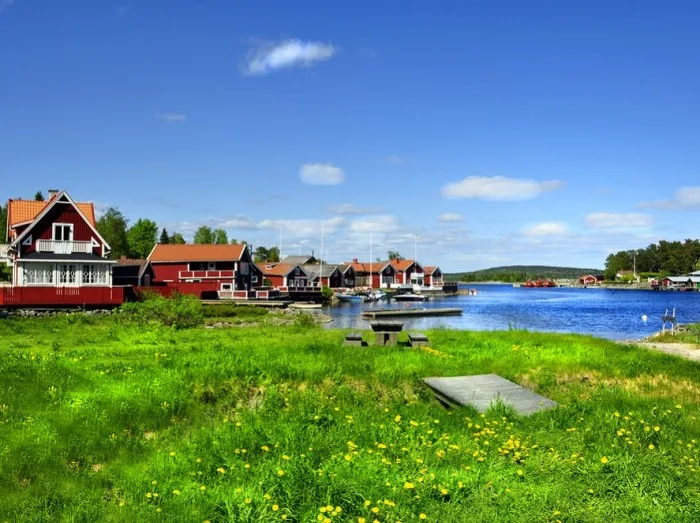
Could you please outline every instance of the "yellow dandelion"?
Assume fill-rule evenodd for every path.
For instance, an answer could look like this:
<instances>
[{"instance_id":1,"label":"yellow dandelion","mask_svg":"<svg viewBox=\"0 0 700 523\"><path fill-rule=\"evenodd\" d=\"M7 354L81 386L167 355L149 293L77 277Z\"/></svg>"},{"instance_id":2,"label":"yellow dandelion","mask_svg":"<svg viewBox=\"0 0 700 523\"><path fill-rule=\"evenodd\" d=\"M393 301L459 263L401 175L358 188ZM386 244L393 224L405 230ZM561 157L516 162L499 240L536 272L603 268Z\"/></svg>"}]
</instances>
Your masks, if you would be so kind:
<instances>
[{"instance_id":1,"label":"yellow dandelion","mask_svg":"<svg viewBox=\"0 0 700 523\"><path fill-rule=\"evenodd\" d=\"M655 448L656 447L652 444L649 444L648 447L649 450L654 450Z\"/></svg>"},{"instance_id":2,"label":"yellow dandelion","mask_svg":"<svg viewBox=\"0 0 700 523\"><path fill-rule=\"evenodd\" d=\"M424 513L420 513L419 515L419 519L423 520L427 519L427 515Z\"/></svg>"},{"instance_id":3,"label":"yellow dandelion","mask_svg":"<svg viewBox=\"0 0 700 523\"><path fill-rule=\"evenodd\" d=\"M365 500L364 502L364 506L367 507L371 504L371 501L369 500Z\"/></svg>"},{"instance_id":4,"label":"yellow dandelion","mask_svg":"<svg viewBox=\"0 0 700 523\"><path fill-rule=\"evenodd\" d=\"M379 512L379 508L377 507L373 507L371 510L371 512L375 513L375 514Z\"/></svg>"},{"instance_id":5,"label":"yellow dandelion","mask_svg":"<svg viewBox=\"0 0 700 523\"><path fill-rule=\"evenodd\" d=\"M401 417L400 415L396 415L395 419L393 420L397 423L399 423L401 421Z\"/></svg>"},{"instance_id":6,"label":"yellow dandelion","mask_svg":"<svg viewBox=\"0 0 700 523\"><path fill-rule=\"evenodd\" d=\"M287 518L287 514L282 514L281 517L282 520L286 520Z\"/></svg>"},{"instance_id":7,"label":"yellow dandelion","mask_svg":"<svg viewBox=\"0 0 700 523\"><path fill-rule=\"evenodd\" d=\"M151 497L152 499L152 494L151 492L147 492L146 495L146 497L150 499Z\"/></svg>"},{"instance_id":8,"label":"yellow dandelion","mask_svg":"<svg viewBox=\"0 0 700 523\"><path fill-rule=\"evenodd\" d=\"M157 485L157 481L155 480L153 480L152 483L152 485Z\"/></svg>"},{"instance_id":9,"label":"yellow dandelion","mask_svg":"<svg viewBox=\"0 0 700 523\"><path fill-rule=\"evenodd\" d=\"M244 468L248 469L250 468L250 464L249 463L245 463Z\"/></svg>"},{"instance_id":10,"label":"yellow dandelion","mask_svg":"<svg viewBox=\"0 0 700 523\"><path fill-rule=\"evenodd\" d=\"M272 506L272 510L274 511L278 511L279 510L279 506L277 504L273 504Z\"/></svg>"},{"instance_id":11,"label":"yellow dandelion","mask_svg":"<svg viewBox=\"0 0 700 523\"><path fill-rule=\"evenodd\" d=\"M156 509L156 512L161 512L162 510L160 507Z\"/></svg>"},{"instance_id":12,"label":"yellow dandelion","mask_svg":"<svg viewBox=\"0 0 700 523\"><path fill-rule=\"evenodd\" d=\"M261 447L261 451L262 450L265 452L269 452L270 448L266 445L265 445Z\"/></svg>"},{"instance_id":13,"label":"yellow dandelion","mask_svg":"<svg viewBox=\"0 0 700 523\"><path fill-rule=\"evenodd\" d=\"M271 498L271 496L267 493L266 492L263 496L265 500L270 500Z\"/></svg>"},{"instance_id":14,"label":"yellow dandelion","mask_svg":"<svg viewBox=\"0 0 700 523\"><path fill-rule=\"evenodd\" d=\"M557 516L561 514L561 512L557 510L556 509L553 513L553 516Z\"/></svg>"},{"instance_id":15,"label":"yellow dandelion","mask_svg":"<svg viewBox=\"0 0 700 523\"><path fill-rule=\"evenodd\" d=\"M414 489L414 484L410 482L406 482L404 485L404 489Z\"/></svg>"},{"instance_id":16,"label":"yellow dandelion","mask_svg":"<svg viewBox=\"0 0 700 523\"><path fill-rule=\"evenodd\" d=\"M595 493L594 492L594 490L592 489L588 489L588 493L591 494Z\"/></svg>"},{"instance_id":17,"label":"yellow dandelion","mask_svg":"<svg viewBox=\"0 0 700 523\"><path fill-rule=\"evenodd\" d=\"M120 508L121 507L124 507L125 505L125 501L124 503L123 501L119 503Z\"/></svg>"},{"instance_id":18,"label":"yellow dandelion","mask_svg":"<svg viewBox=\"0 0 700 523\"><path fill-rule=\"evenodd\" d=\"M208 488L204 485L203 484L200 488L201 491L204 491Z\"/></svg>"},{"instance_id":19,"label":"yellow dandelion","mask_svg":"<svg viewBox=\"0 0 700 523\"><path fill-rule=\"evenodd\" d=\"M172 493L174 495L178 495L178 497L181 493L181 491L177 489L173 490Z\"/></svg>"},{"instance_id":20,"label":"yellow dandelion","mask_svg":"<svg viewBox=\"0 0 700 523\"><path fill-rule=\"evenodd\" d=\"M249 504L252 503L252 499L250 498L245 498L244 501L245 504Z\"/></svg>"},{"instance_id":21,"label":"yellow dandelion","mask_svg":"<svg viewBox=\"0 0 700 523\"><path fill-rule=\"evenodd\" d=\"M277 472L277 475L280 476L280 477L285 475L285 471L281 469L280 468Z\"/></svg>"},{"instance_id":22,"label":"yellow dandelion","mask_svg":"<svg viewBox=\"0 0 700 523\"><path fill-rule=\"evenodd\" d=\"M605 456L603 456L600 461L601 461L602 464L607 464L609 461L607 457Z\"/></svg>"},{"instance_id":23,"label":"yellow dandelion","mask_svg":"<svg viewBox=\"0 0 700 523\"><path fill-rule=\"evenodd\" d=\"M285 460L289 460L291 459L288 455L284 455L281 457Z\"/></svg>"},{"instance_id":24,"label":"yellow dandelion","mask_svg":"<svg viewBox=\"0 0 700 523\"><path fill-rule=\"evenodd\" d=\"M442 489L441 490L441 494L445 496L446 495L448 494L448 490L444 488Z\"/></svg>"},{"instance_id":25,"label":"yellow dandelion","mask_svg":"<svg viewBox=\"0 0 700 523\"><path fill-rule=\"evenodd\" d=\"M363 517L358 517L357 522L360 523L366 523L366 519Z\"/></svg>"},{"instance_id":26,"label":"yellow dandelion","mask_svg":"<svg viewBox=\"0 0 700 523\"><path fill-rule=\"evenodd\" d=\"M660 432L660 428L659 426L655 426L654 429L654 431L658 432L659 430Z\"/></svg>"},{"instance_id":27,"label":"yellow dandelion","mask_svg":"<svg viewBox=\"0 0 700 523\"><path fill-rule=\"evenodd\" d=\"M220 467L216 469L218 473L223 474L225 474L226 470L224 468Z\"/></svg>"},{"instance_id":28,"label":"yellow dandelion","mask_svg":"<svg viewBox=\"0 0 700 523\"><path fill-rule=\"evenodd\" d=\"M172 450L169 454L169 456L173 457L174 456L177 454L173 451Z\"/></svg>"},{"instance_id":29,"label":"yellow dandelion","mask_svg":"<svg viewBox=\"0 0 700 523\"><path fill-rule=\"evenodd\" d=\"M201 461L201 458L196 458L196 460L194 460L198 463L201 463L202 459Z\"/></svg>"}]
</instances>

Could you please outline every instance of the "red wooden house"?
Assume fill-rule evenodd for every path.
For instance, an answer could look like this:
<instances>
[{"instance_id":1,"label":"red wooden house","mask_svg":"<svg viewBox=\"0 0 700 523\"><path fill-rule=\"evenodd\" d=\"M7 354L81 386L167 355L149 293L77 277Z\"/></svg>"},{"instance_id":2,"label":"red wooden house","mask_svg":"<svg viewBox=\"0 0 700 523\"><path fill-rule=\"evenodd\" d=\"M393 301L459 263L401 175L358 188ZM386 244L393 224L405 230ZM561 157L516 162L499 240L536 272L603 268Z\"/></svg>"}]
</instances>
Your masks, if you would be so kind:
<instances>
[{"instance_id":1,"label":"red wooden house","mask_svg":"<svg viewBox=\"0 0 700 523\"><path fill-rule=\"evenodd\" d=\"M360 287L387 288L396 283L396 270L389 261L377 262L360 262L355 258L352 262L348 262L355 274L355 286ZM371 276L371 286L370 283L370 274Z\"/></svg>"},{"instance_id":2,"label":"red wooden house","mask_svg":"<svg viewBox=\"0 0 700 523\"><path fill-rule=\"evenodd\" d=\"M257 264L258 269L262 272L264 281L269 282L269 286L273 287L286 292L289 288L309 288L311 285L308 273L298 264L278 263L266 263L262 262Z\"/></svg>"},{"instance_id":3,"label":"red wooden house","mask_svg":"<svg viewBox=\"0 0 700 523\"><path fill-rule=\"evenodd\" d=\"M48 201L12 199L8 201L7 229L6 234L9 245L8 251L12 270L12 287L5 287L0 292L0 307L29 307L33 306L62 307L78 306L95 307L118 305L123 302L123 288L112 287L112 267L115 262L106 258L110 247L96 229L94 207L92 203L77 203L64 191L50 191Z\"/></svg>"},{"instance_id":4,"label":"red wooden house","mask_svg":"<svg viewBox=\"0 0 700 523\"><path fill-rule=\"evenodd\" d=\"M253 289L262 285L262 274L253 262L247 244L220 245L206 244L157 244L150 253L146 263L141 271L139 279L141 286L164 287L169 291L177 291L184 294L192 294L202 298L232 297L247 298Z\"/></svg>"},{"instance_id":5,"label":"red wooden house","mask_svg":"<svg viewBox=\"0 0 700 523\"><path fill-rule=\"evenodd\" d=\"M424 266L424 285L434 287L438 287L443 285L442 273L439 267L435 266Z\"/></svg>"},{"instance_id":6,"label":"red wooden house","mask_svg":"<svg viewBox=\"0 0 700 523\"><path fill-rule=\"evenodd\" d=\"M422 266L417 262L413 260L403 259L393 259L389 261L396 271L396 283L403 285L409 284L424 285L424 271Z\"/></svg>"}]
</instances>

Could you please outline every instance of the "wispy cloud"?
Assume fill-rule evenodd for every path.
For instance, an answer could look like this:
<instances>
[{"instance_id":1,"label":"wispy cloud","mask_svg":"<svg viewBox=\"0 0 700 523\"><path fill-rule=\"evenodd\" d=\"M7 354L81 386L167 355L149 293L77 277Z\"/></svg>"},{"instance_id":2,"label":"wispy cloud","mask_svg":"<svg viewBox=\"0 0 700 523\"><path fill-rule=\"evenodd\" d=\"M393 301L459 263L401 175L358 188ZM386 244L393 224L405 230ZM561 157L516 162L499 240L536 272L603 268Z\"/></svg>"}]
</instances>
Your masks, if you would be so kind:
<instances>
[{"instance_id":1,"label":"wispy cloud","mask_svg":"<svg viewBox=\"0 0 700 523\"><path fill-rule=\"evenodd\" d=\"M185 114L177 113L156 113L155 117L169 123L182 123L187 121L187 117Z\"/></svg>"},{"instance_id":2,"label":"wispy cloud","mask_svg":"<svg viewBox=\"0 0 700 523\"><path fill-rule=\"evenodd\" d=\"M655 219L651 216L646 214L634 213L623 214L615 213L602 212L590 214L585 218L586 223L590 228L597 229L628 228L634 228L649 227L653 225Z\"/></svg>"},{"instance_id":3,"label":"wispy cloud","mask_svg":"<svg viewBox=\"0 0 700 523\"><path fill-rule=\"evenodd\" d=\"M4 11L8 9L10 7L15 3L15 0L0 0L0 15L4 13Z\"/></svg>"},{"instance_id":4,"label":"wispy cloud","mask_svg":"<svg viewBox=\"0 0 700 523\"><path fill-rule=\"evenodd\" d=\"M130 13L132 5L131 1L129 3L122 5L118 6L117 9L117 17L121 17L125 16Z\"/></svg>"},{"instance_id":5,"label":"wispy cloud","mask_svg":"<svg viewBox=\"0 0 700 523\"><path fill-rule=\"evenodd\" d=\"M340 168L335 166L331 163L321 164L323 163L308 163L301 166L299 176L302 182L311 185L339 185L345 180L345 172Z\"/></svg>"},{"instance_id":6,"label":"wispy cloud","mask_svg":"<svg viewBox=\"0 0 700 523\"><path fill-rule=\"evenodd\" d=\"M383 215L375 217L355 220L350 223L350 231L357 233L367 233L371 232L376 233L386 233L393 232L401 228L397 217L390 215Z\"/></svg>"},{"instance_id":7,"label":"wispy cloud","mask_svg":"<svg viewBox=\"0 0 700 523\"><path fill-rule=\"evenodd\" d=\"M641 202L637 207L644 208L650 208L670 210L700 209L700 187L696 186L691 186L687 187L681 187L675 192L674 197L670 199L647 202Z\"/></svg>"},{"instance_id":8,"label":"wispy cloud","mask_svg":"<svg viewBox=\"0 0 700 523\"><path fill-rule=\"evenodd\" d=\"M523 236L530 238L535 238L559 236L565 235L569 232L569 228L567 224L562 222L545 222L531 225L524 227L521 231Z\"/></svg>"},{"instance_id":9,"label":"wispy cloud","mask_svg":"<svg viewBox=\"0 0 700 523\"><path fill-rule=\"evenodd\" d=\"M381 213L382 209L378 207L358 207L353 204L349 203L345 203L343 204L333 205L328 207L328 212L339 215L359 215L374 214Z\"/></svg>"},{"instance_id":10,"label":"wispy cloud","mask_svg":"<svg viewBox=\"0 0 700 523\"><path fill-rule=\"evenodd\" d=\"M298 67L310 67L319 62L328 60L337 52L337 48L330 44L318 42L307 42L297 39L292 39L279 42L267 43L249 51L245 68L246 74L259 76L268 74L280 69Z\"/></svg>"},{"instance_id":11,"label":"wispy cloud","mask_svg":"<svg viewBox=\"0 0 700 523\"><path fill-rule=\"evenodd\" d=\"M405 158L397 155L390 155L385 158L385 162L392 164L401 164L406 162Z\"/></svg>"},{"instance_id":12,"label":"wispy cloud","mask_svg":"<svg viewBox=\"0 0 700 523\"><path fill-rule=\"evenodd\" d=\"M440 221L449 223L452 222L460 222L464 221L464 217L460 214L456 213L443 213L439 216Z\"/></svg>"},{"instance_id":13,"label":"wispy cloud","mask_svg":"<svg viewBox=\"0 0 700 523\"><path fill-rule=\"evenodd\" d=\"M446 184L442 189L442 194L445 198L456 199L478 199L490 201L512 201L527 200L535 198L544 192L556 190L563 187L563 182L556 180L544 181L540 182L527 179L517 179L500 176L491 177L471 176L460 181Z\"/></svg>"}]
</instances>

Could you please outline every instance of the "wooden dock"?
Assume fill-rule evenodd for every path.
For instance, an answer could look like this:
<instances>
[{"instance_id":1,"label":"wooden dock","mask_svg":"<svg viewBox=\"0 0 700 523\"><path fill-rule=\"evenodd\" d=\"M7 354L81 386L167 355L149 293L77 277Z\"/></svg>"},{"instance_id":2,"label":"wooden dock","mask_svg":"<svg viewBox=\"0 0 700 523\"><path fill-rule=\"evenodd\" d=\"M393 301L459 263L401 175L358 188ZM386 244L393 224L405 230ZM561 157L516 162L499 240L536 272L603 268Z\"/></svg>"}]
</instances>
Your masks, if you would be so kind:
<instances>
[{"instance_id":1,"label":"wooden dock","mask_svg":"<svg viewBox=\"0 0 700 523\"><path fill-rule=\"evenodd\" d=\"M400 309L398 308L394 308L392 309L386 309L366 310L361 313L361 317L370 318L397 317L435 316L458 315L463 314L463 309L459 308L415 308L417 309L407 308Z\"/></svg>"},{"instance_id":2,"label":"wooden dock","mask_svg":"<svg viewBox=\"0 0 700 523\"><path fill-rule=\"evenodd\" d=\"M517 384L503 378L495 374L451 377L430 377L423 380L434 392L437 398L442 402L448 405L454 405L471 406L482 412L486 411L494 402L500 400L512 406L519 415L528 415L557 406L557 403Z\"/></svg>"}]
</instances>

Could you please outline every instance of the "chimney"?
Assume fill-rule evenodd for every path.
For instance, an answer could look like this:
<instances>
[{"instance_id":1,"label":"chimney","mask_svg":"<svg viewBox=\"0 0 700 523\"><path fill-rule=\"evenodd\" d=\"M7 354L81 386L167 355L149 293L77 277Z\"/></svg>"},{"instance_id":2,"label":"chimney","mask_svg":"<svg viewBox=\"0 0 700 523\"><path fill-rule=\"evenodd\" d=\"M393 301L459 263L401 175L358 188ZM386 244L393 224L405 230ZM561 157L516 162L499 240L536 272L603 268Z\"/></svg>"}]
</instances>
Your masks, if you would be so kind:
<instances>
[{"instance_id":1,"label":"chimney","mask_svg":"<svg viewBox=\"0 0 700 523\"><path fill-rule=\"evenodd\" d=\"M50 201L54 198L55 198L59 191L56 189L49 189L48 192L48 200Z\"/></svg>"},{"instance_id":2,"label":"chimney","mask_svg":"<svg viewBox=\"0 0 700 523\"><path fill-rule=\"evenodd\" d=\"M353 258L353 260L352 260L354 264L357 264L358 263L358 259L357 258Z\"/></svg>"}]
</instances>

